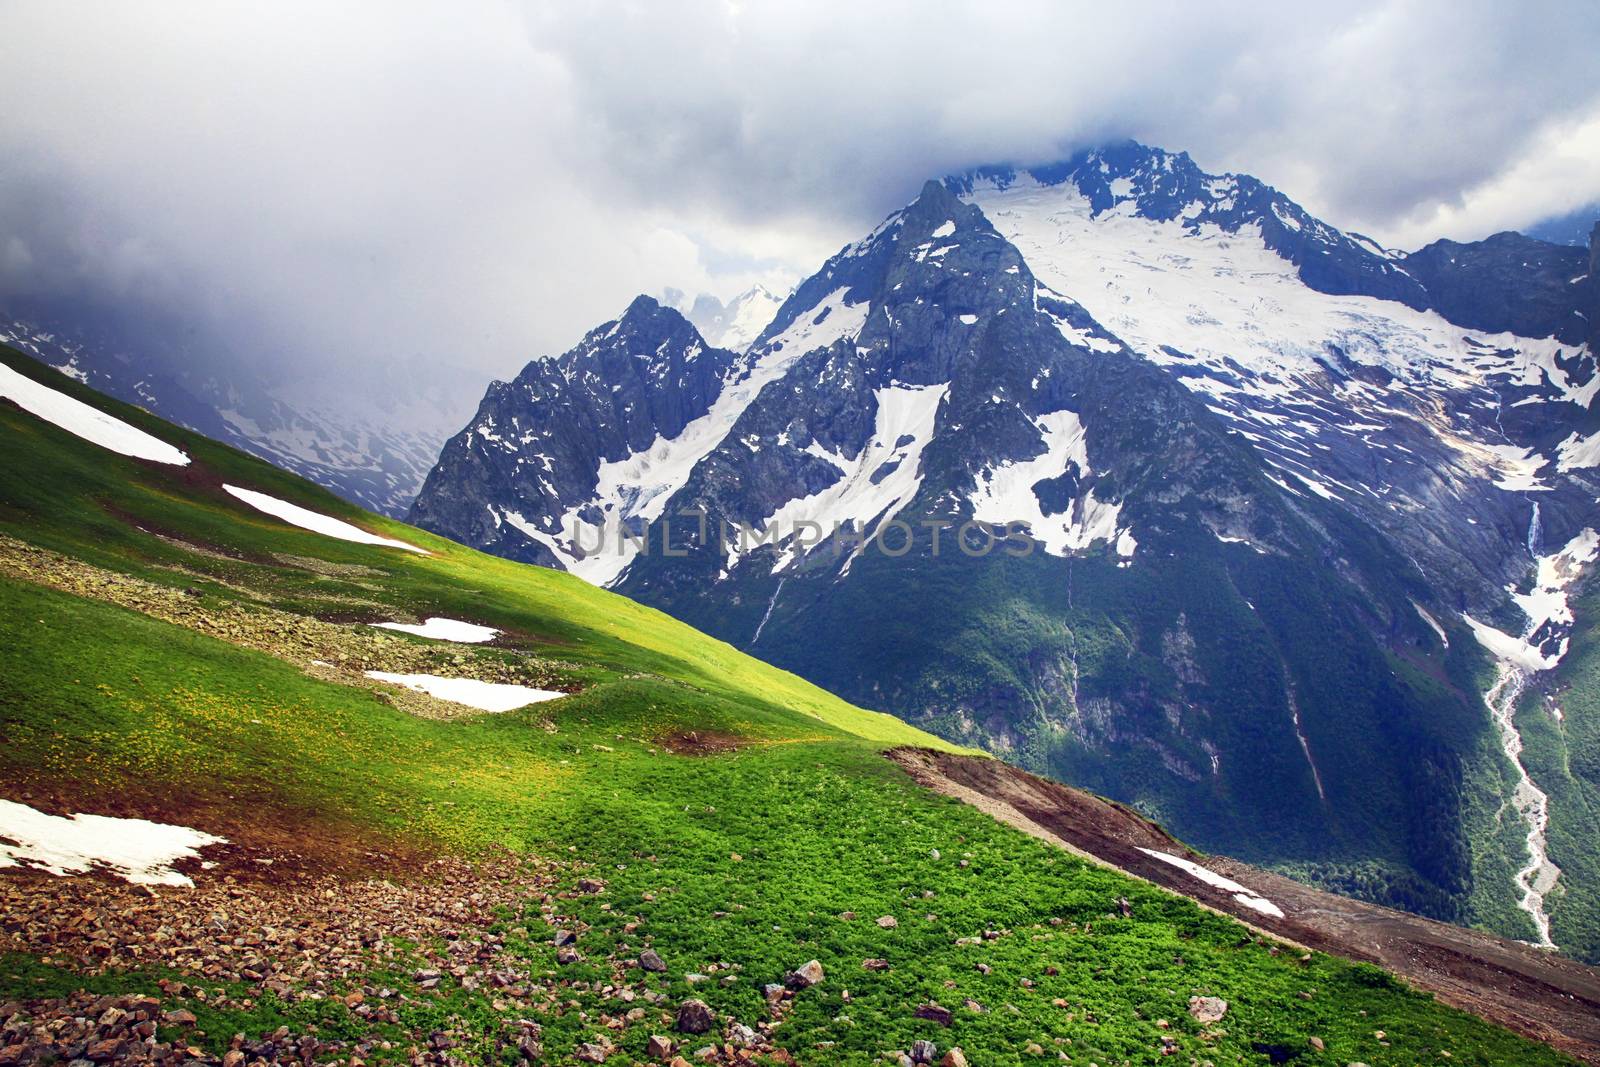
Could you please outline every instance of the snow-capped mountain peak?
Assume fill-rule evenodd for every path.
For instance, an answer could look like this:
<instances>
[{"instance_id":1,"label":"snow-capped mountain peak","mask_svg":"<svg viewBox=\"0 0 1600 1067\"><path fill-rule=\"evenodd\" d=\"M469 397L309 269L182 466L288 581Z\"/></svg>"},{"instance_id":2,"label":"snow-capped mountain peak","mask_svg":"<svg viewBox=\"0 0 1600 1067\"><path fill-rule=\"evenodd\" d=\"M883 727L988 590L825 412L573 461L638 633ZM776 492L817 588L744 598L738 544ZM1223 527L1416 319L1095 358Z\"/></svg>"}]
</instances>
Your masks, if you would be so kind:
<instances>
[{"instance_id":1,"label":"snow-capped mountain peak","mask_svg":"<svg viewBox=\"0 0 1600 1067\"><path fill-rule=\"evenodd\" d=\"M713 294L702 292L689 301L681 290L672 289L664 291L659 303L679 311L698 329L708 345L743 353L772 320L783 300L764 286L756 284L738 294L725 304Z\"/></svg>"},{"instance_id":2,"label":"snow-capped mountain peak","mask_svg":"<svg viewBox=\"0 0 1600 1067\"><path fill-rule=\"evenodd\" d=\"M1076 298L1100 323L1197 392L1251 444L1288 491L1344 501L1405 542L1427 571L1471 600L1493 597L1524 561L1502 558L1500 531L1526 526L1531 507L1527 492L1544 493L1545 518L1571 534L1580 529L1593 497L1557 477L1558 445L1594 401L1600 378L1572 323L1577 250L1501 237L1473 246L1433 246L1408 258L1342 233L1252 177L1204 174L1187 158L1129 143L1032 170L989 168L947 182L989 217L1045 283ZM1567 287L1562 307L1512 296L1558 275ZM1487 302L1465 300L1463 290L1486 287L1486 275L1507 291L1499 321ZM1469 303L1472 329L1448 317ZM1489 584L1475 577L1486 570L1502 574Z\"/></svg>"}]
</instances>

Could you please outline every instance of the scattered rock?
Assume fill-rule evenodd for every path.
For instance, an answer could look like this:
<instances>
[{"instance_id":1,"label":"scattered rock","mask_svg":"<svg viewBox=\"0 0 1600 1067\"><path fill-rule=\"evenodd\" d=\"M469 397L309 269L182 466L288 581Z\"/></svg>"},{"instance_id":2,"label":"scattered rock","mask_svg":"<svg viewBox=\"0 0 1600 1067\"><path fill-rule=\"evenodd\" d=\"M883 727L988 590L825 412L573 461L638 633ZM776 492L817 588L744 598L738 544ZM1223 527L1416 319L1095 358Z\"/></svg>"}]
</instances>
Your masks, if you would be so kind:
<instances>
[{"instance_id":1,"label":"scattered rock","mask_svg":"<svg viewBox=\"0 0 1600 1067\"><path fill-rule=\"evenodd\" d=\"M1200 1023L1207 1024L1219 1021L1225 1016L1229 1008L1227 1001L1216 997L1191 996L1188 1002L1188 1012Z\"/></svg>"},{"instance_id":2,"label":"scattered rock","mask_svg":"<svg viewBox=\"0 0 1600 1067\"><path fill-rule=\"evenodd\" d=\"M639 953L639 966L646 971L656 973L663 973L667 970L667 966L657 952L649 947Z\"/></svg>"},{"instance_id":3,"label":"scattered rock","mask_svg":"<svg viewBox=\"0 0 1600 1067\"><path fill-rule=\"evenodd\" d=\"M946 1027L950 1026L953 1020L953 1012L935 1002L926 1002L919 1005L914 1012L915 1017L932 1021Z\"/></svg>"},{"instance_id":4,"label":"scattered rock","mask_svg":"<svg viewBox=\"0 0 1600 1067\"><path fill-rule=\"evenodd\" d=\"M824 968L818 960L812 959L786 976L786 983L790 988L799 989L809 988L821 982L824 977Z\"/></svg>"},{"instance_id":5,"label":"scattered rock","mask_svg":"<svg viewBox=\"0 0 1600 1067\"><path fill-rule=\"evenodd\" d=\"M931 1064L937 1054L937 1048L933 1041L925 1040L918 1040L912 1044L909 1055L913 1062L919 1064Z\"/></svg>"},{"instance_id":6,"label":"scattered rock","mask_svg":"<svg viewBox=\"0 0 1600 1067\"><path fill-rule=\"evenodd\" d=\"M666 1062L674 1053L674 1044L670 1038L660 1035L652 1035L648 1040L646 1048L647 1055L654 1060Z\"/></svg>"},{"instance_id":7,"label":"scattered rock","mask_svg":"<svg viewBox=\"0 0 1600 1067\"><path fill-rule=\"evenodd\" d=\"M890 965L888 959L878 958L869 958L862 961L862 965L864 969L871 971L886 971L890 969Z\"/></svg>"},{"instance_id":8,"label":"scattered rock","mask_svg":"<svg viewBox=\"0 0 1600 1067\"><path fill-rule=\"evenodd\" d=\"M948 1050L939 1062L939 1067L968 1067L968 1062L962 1050L958 1046Z\"/></svg>"},{"instance_id":9,"label":"scattered rock","mask_svg":"<svg viewBox=\"0 0 1600 1067\"><path fill-rule=\"evenodd\" d=\"M713 1027L715 1019L709 1008L703 1001L696 999L687 999L680 1005L676 1019L676 1027L679 1032L698 1035L709 1032Z\"/></svg>"},{"instance_id":10,"label":"scattered rock","mask_svg":"<svg viewBox=\"0 0 1600 1067\"><path fill-rule=\"evenodd\" d=\"M898 921L893 915L885 915L880 917L875 921L880 928L891 929L898 927Z\"/></svg>"}]
</instances>

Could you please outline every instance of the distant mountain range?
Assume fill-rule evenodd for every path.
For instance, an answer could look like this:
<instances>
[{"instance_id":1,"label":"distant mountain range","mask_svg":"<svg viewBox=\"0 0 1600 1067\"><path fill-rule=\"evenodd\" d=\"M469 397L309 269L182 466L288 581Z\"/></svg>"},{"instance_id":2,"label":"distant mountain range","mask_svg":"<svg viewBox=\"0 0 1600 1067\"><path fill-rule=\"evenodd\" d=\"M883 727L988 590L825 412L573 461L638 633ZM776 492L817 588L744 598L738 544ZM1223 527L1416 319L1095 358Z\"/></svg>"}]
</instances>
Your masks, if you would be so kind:
<instances>
[{"instance_id":1,"label":"distant mountain range","mask_svg":"<svg viewBox=\"0 0 1600 1067\"><path fill-rule=\"evenodd\" d=\"M659 302L684 314L695 327L708 345L740 351L749 347L771 321L783 303L783 298L774 295L764 287L757 285L739 294L725 305L711 293L701 293L689 302L679 290L666 290Z\"/></svg>"},{"instance_id":2,"label":"distant mountain range","mask_svg":"<svg viewBox=\"0 0 1600 1067\"><path fill-rule=\"evenodd\" d=\"M936 182L796 288L759 331L746 324L771 297L720 306L641 297L567 353L532 361L513 381L492 383L473 421L446 445L409 515L419 525L515 559L563 568L653 605L854 700L1136 805L1187 838L1352 894L1600 956L1600 755L1600 658L1593 631L1600 492L1598 251L1511 234L1401 253L1325 223L1256 178L1203 173L1188 156L1125 142L1040 168L987 167Z\"/></svg>"},{"instance_id":3,"label":"distant mountain range","mask_svg":"<svg viewBox=\"0 0 1600 1067\"><path fill-rule=\"evenodd\" d=\"M404 516L447 437L458 428L464 415L446 396L321 387L316 381L299 383L291 390L193 350L183 330L128 322L122 317L80 313L60 308L15 306L0 309L0 340L109 395L139 405L171 421L250 452L327 487L345 499L389 516Z\"/></svg>"}]
</instances>

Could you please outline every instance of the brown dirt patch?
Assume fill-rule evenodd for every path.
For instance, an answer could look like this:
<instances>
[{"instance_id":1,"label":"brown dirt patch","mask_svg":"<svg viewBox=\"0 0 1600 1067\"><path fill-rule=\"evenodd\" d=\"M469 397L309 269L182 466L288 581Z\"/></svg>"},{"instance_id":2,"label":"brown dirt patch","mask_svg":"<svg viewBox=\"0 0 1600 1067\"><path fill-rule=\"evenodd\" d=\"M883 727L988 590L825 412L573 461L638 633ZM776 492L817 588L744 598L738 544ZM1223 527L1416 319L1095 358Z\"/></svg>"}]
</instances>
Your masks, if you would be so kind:
<instances>
[{"instance_id":1,"label":"brown dirt patch","mask_svg":"<svg viewBox=\"0 0 1600 1067\"><path fill-rule=\"evenodd\" d=\"M1566 1052L1587 1063L1600 1064L1600 971L1518 942L1338 896L1228 858L1200 856L1124 805L1026 773L995 759L900 747L886 754L926 787L969 803L1030 834L1163 887L1287 941L1383 967L1448 1004ZM1191 860L1236 881L1278 905L1285 914L1281 920L1239 904L1231 893L1209 886L1176 867L1138 851L1146 847Z\"/></svg>"},{"instance_id":2,"label":"brown dirt patch","mask_svg":"<svg viewBox=\"0 0 1600 1067\"><path fill-rule=\"evenodd\" d=\"M656 743L660 746L678 755L697 756L709 756L736 751L752 743L750 739L731 734L712 731L690 731L674 734L661 738Z\"/></svg>"},{"instance_id":3,"label":"brown dirt patch","mask_svg":"<svg viewBox=\"0 0 1600 1067\"><path fill-rule=\"evenodd\" d=\"M265 786L257 796L248 796L249 786L232 783L228 789L198 781L182 785L122 776L111 786L103 780L88 782L25 768L9 768L5 799L20 802L52 815L65 816L80 813L140 819L186 826L226 838L228 843L205 847L200 858L180 860L175 867L198 882L226 875L250 884L289 884L315 876L404 878L434 858L435 849L411 839L350 822L327 811L317 811L287 803ZM123 884L114 875L81 875L92 880Z\"/></svg>"}]
</instances>

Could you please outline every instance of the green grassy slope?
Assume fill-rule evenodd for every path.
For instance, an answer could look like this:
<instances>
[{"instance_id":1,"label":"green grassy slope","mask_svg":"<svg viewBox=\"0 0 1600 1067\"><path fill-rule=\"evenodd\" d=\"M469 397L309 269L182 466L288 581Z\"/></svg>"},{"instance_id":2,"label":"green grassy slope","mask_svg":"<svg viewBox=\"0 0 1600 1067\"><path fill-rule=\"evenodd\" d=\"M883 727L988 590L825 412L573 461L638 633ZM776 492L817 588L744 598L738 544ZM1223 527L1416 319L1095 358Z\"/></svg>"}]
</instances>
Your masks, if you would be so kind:
<instances>
[{"instance_id":1,"label":"green grassy slope","mask_svg":"<svg viewBox=\"0 0 1600 1067\"><path fill-rule=\"evenodd\" d=\"M513 564L354 507L293 475L96 394L20 355L0 348L7 365L178 444L196 461L191 468L164 467L131 460L84 443L70 434L6 405L0 416L0 527L37 544L105 566L183 587L184 577L162 567L196 565L195 554L143 531L150 530L254 558L274 553L311 555L335 564L378 566L385 572L380 588L354 590L402 612L464 617L535 636L565 659L616 677L644 671L716 693L799 712L862 738L893 743L943 744L890 716L856 709L818 687L737 651L666 616L559 572ZM219 490L221 482L252 488L429 550L430 556L358 545L300 530L242 505ZM352 591L269 560L266 567L245 562L215 567L217 579L272 588L280 605L316 608L318 599Z\"/></svg>"},{"instance_id":2,"label":"green grassy slope","mask_svg":"<svg viewBox=\"0 0 1600 1067\"><path fill-rule=\"evenodd\" d=\"M889 744L939 742L895 720L858 709L663 616L558 573L509 564L355 510L287 474L85 392L7 352L0 359L186 448L195 468L159 468L106 453L0 402L0 533L78 562L32 577L1 544L0 660L0 794L68 796L78 810L126 813L149 801L204 828L230 804L263 823L290 813L308 842L327 828L475 858L498 846L552 858L564 888L600 876L606 891L529 900L496 921L505 956L560 993L537 1006L548 1062L565 1062L619 1010L614 985L663 995L669 1007L692 995L750 1024L765 1018L762 985L815 957L828 978L797 995L773 1042L805 1063L868 1063L921 1037L960 1047L979 1065L1039 1062L1029 1045L1069 1063L1269 1063L1276 1049L1293 1049L1300 1064L1558 1064L1568 1060L1416 994L1369 967L1282 950L1237 924L1160 890L1083 862L918 786L879 754ZM469 664L530 663L581 694L502 715L420 716L348 678L172 621L102 597L106 572L177 591L207 619L233 619L259 637L288 615L363 630L354 620L441 614L505 628L509 647L448 649ZM513 1008L496 1008L501 993L448 975L432 990L374 963L373 980L401 989L393 1047L369 1058L405 1062L407 1042L446 1022L467 1036L453 1053L467 1060L517 1062L495 1039ZM317 1024L325 1036L358 1035L368 1027L320 991L198 1005L212 1050L231 1032ZM280 524L220 494L218 481L247 485L429 549L431 557L341 542ZM37 949L0 958L0 1002L88 986L106 992L147 988L158 972L124 968L82 979ZM608 1031L619 1063L642 1059L648 1034L671 1031L656 1012ZM546 923L586 924L579 962L559 965ZM1224 996L1231 1004L1224 1025L1202 1028L1185 1010L1194 994ZM739 742L709 755L674 755L663 744L687 733ZM660 975L626 965L648 943L667 963ZM913 1014L929 1000L954 1009L948 1029ZM689 973L735 977L691 985Z\"/></svg>"}]
</instances>

